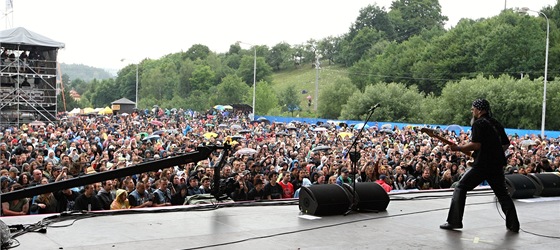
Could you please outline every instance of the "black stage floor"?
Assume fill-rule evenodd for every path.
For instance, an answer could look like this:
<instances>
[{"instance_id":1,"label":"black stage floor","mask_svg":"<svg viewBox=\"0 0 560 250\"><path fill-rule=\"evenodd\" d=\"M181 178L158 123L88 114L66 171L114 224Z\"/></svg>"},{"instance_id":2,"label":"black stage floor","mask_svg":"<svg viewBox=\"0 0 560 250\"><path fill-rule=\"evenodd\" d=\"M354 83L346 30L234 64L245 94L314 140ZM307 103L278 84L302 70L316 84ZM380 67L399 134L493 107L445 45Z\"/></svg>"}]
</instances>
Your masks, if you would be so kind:
<instances>
[{"instance_id":1,"label":"black stage floor","mask_svg":"<svg viewBox=\"0 0 560 250\"><path fill-rule=\"evenodd\" d=\"M468 193L463 229L454 231L440 230L439 225L445 222L452 191L401 193L392 194L387 211L376 213L357 213L320 217L302 216L297 205L297 200L274 203L256 203L260 206L250 206L242 204L214 209L209 206L202 210L177 211L175 206L164 211L152 209L138 210L142 213L126 213L119 214L97 213L93 216L65 216L63 221L50 224L45 233L27 233L14 238L21 244L15 249L231 249L558 249L560 233L560 197L515 200L522 230L517 234L507 231L494 197L490 190L483 189ZM47 216L33 216L9 217L0 218L8 225L35 223ZM189 209L194 207L181 207Z\"/></svg>"}]
</instances>

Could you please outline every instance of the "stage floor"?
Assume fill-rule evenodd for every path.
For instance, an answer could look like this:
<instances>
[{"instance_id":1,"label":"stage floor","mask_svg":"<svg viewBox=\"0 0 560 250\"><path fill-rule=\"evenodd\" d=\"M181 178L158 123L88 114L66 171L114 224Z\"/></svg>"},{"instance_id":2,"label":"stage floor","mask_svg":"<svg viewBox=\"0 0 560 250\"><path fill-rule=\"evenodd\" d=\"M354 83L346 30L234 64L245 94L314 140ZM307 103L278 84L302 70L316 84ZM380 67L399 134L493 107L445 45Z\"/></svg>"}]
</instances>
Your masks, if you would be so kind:
<instances>
[{"instance_id":1,"label":"stage floor","mask_svg":"<svg viewBox=\"0 0 560 250\"><path fill-rule=\"evenodd\" d=\"M439 229L439 225L445 222L452 191L405 193L390 194L391 200L386 211L378 213L357 213L320 217L302 216L297 205L297 200L280 204L258 203L263 206L235 206L197 211L174 211L171 207L164 211L149 209L136 213L99 215L94 217L78 216L67 216L65 220L51 224L46 233L27 233L15 238L21 245L15 249L182 249L536 249L557 249L560 235L560 197L515 200L522 230L517 234L506 230L501 210L497 209L495 198L489 189L469 192L462 229L453 231ZM8 225L35 223L47 216L33 216L9 217L0 218ZM552 236L557 238L542 237L536 234Z\"/></svg>"}]
</instances>

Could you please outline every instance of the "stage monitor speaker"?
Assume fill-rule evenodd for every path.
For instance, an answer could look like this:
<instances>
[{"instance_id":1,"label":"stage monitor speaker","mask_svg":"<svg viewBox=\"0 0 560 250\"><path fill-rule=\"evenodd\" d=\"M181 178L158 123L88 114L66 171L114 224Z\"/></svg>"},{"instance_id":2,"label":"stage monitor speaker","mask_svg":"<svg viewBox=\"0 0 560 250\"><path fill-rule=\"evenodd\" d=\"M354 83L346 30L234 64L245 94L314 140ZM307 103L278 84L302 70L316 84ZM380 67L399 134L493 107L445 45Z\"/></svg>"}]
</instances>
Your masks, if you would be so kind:
<instances>
[{"instance_id":1,"label":"stage monitor speaker","mask_svg":"<svg viewBox=\"0 0 560 250\"><path fill-rule=\"evenodd\" d=\"M381 211L385 211L388 205L390 200L388 195L384 189L378 184L374 182L359 182L355 183L356 193L353 192L354 184L344 184L344 186L347 190L350 195L350 197L354 203L353 210L364 212Z\"/></svg>"},{"instance_id":2,"label":"stage monitor speaker","mask_svg":"<svg viewBox=\"0 0 560 250\"><path fill-rule=\"evenodd\" d=\"M560 175L553 173L540 173L538 174L530 174L529 176L533 181L537 183L537 190L535 195L545 197L560 196Z\"/></svg>"},{"instance_id":3,"label":"stage monitor speaker","mask_svg":"<svg viewBox=\"0 0 560 250\"><path fill-rule=\"evenodd\" d=\"M505 176L506 182L506 186L509 192L511 197L517 199L530 198L534 197L537 191L537 184L533 181L528 176L520 174L510 174Z\"/></svg>"},{"instance_id":4,"label":"stage monitor speaker","mask_svg":"<svg viewBox=\"0 0 560 250\"><path fill-rule=\"evenodd\" d=\"M307 187L302 187L300 191L299 200L299 205L300 211L307 214L320 216L331 215L340 215L346 213L350 208L351 200L346 190L341 186L334 184L320 184Z\"/></svg>"}]
</instances>

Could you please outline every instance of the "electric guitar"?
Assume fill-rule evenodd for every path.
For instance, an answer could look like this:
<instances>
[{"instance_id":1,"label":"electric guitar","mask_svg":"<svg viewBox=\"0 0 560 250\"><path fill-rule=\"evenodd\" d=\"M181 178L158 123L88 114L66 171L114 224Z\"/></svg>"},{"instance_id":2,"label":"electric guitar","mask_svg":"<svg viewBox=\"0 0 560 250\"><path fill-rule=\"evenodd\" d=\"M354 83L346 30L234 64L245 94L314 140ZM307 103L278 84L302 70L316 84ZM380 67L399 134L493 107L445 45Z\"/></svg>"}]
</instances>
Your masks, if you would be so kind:
<instances>
[{"instance_id":1,"label":"electric guitar","mask_svg":"<svg viewBox=\"0 0 560 250\"><path fill-rule=\"evenodd\" d=\"M425 128L421 128L420 131L427 134L431 137L436 138L442 142L442 143L452 146L450 145L456 144L452 142L441 136L439 131L433 129ZM461 152L469 156L472 156L472 152L467 150L461 149Z\"/></svg>"}]
</instances>

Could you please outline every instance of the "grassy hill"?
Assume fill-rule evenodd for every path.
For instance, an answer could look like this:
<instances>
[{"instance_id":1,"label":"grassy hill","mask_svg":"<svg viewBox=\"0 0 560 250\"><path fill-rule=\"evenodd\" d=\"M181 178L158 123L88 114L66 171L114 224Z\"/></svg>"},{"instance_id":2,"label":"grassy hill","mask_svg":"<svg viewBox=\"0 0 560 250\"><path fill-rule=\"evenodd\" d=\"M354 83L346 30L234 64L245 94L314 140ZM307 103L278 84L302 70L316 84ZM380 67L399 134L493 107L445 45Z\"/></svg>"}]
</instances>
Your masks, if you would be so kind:
<instances>
[{"instance_id":1,"label":"grassy hill","mask_svg":"<svg viewBox=\"0 0 560 250\"><path fill-rule=\"evenodd\" d=\"M96 79L101 80L115 77L110 74L110 73L103 69L93 67L81 64L69 64L61 63L60 66L62 74L67 74L70 80L79 79L83 80L86 82Z\"/></svg>"},{"instance_id":2,"label":"grassy hill","mask_svg":"<svg viewBox=\"0 0 560 250\"><path fill-rule=\"evenodd\" d=\"M299 94L299 98L301 102L300 107L302 108L302 112L300 112L300 116L304 116L308 117L311 116L316 117L316 112L313 111L314 103L308 108L307 100L307 96L312 96L314 102L315 96L316 69L309 64L308 64L298 67L300 68L281 71L273 74L273 78L272 87L277 94L283 91L291 85L296 86L296 89ZM322 87L340 80L348 78L348 72L347 68L337 65L330 65L324 63L319 71L319 82L318 80L319 94L321 91ZM301 93L305 90L308 93ZM295 112L294 115L298 115Z\"/></svg>"}]
</instances>

